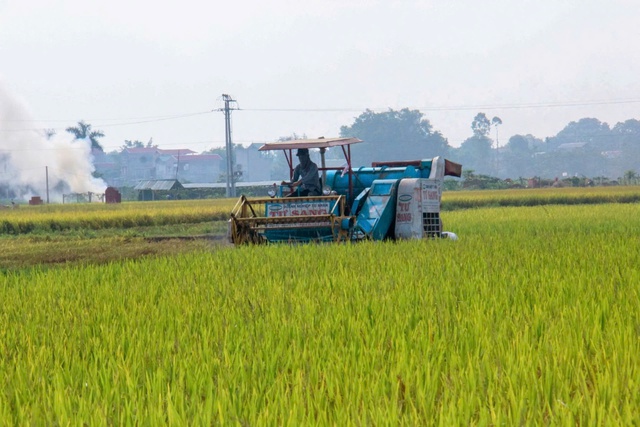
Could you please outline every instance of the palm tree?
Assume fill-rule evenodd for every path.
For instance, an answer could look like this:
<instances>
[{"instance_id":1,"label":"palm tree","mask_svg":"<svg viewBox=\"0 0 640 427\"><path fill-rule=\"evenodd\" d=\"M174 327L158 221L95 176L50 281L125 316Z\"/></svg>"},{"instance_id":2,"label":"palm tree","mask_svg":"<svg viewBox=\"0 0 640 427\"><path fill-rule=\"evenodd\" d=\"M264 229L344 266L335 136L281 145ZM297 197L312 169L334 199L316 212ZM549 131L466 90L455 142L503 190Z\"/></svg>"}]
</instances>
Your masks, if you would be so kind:
<instances>
[{"instance_id":1,"label":"palm tree","mask_svg":"<svg viewBox=\"0 0 640 427\"><path fill-rule=\"evenodd\" d=\"M91 131L91 125L86 123L82 120L78 122L78 127L70 127L66 128L66 131L74 135L74 140L83 139L90 139L92 146L92 148L96 148L102 151L104 150L98 141L98 138L104 137L104 133L99 130Z\"/></svg>"},{"instance_id":2,"label":"palm tree","mask_svg":"<svg viewBox=\"0 0 640 427\"><path fill-rule=\"evenodd\" d=\"M43 131L44 135L47 140L51 140L55 135L56 134L56 130L54 129L44 129Z\"/></svg>"}]
</instances>

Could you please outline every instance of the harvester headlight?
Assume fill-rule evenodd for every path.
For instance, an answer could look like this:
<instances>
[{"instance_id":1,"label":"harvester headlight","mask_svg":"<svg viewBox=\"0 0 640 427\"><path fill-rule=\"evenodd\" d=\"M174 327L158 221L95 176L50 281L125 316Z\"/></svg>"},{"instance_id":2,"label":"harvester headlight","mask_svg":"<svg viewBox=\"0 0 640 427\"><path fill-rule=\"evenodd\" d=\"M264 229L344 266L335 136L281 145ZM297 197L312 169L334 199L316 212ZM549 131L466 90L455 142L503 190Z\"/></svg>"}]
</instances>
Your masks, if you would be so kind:
<instances>
[{"instance_id":1,"label":"harvester headlight","mask_svg":"<svg viewBox=\"0 0 640 427\"><path fill-rule=\"evenodd\" d=\"M272 198L274 198L276 194L276 189L274 188L270 188L268 191L268 195Z\"/></svg>"},{"instance_id":2,"label":"harvester headlight","mask_svg":"<svg viewBox=\"0 0 640 427\"><path fill-rule=\"evenodd\" d=\"M331 194L331 188L328 186L324 186L322 192L324 196L327 196Z\"/></svg>"}]
</instances>

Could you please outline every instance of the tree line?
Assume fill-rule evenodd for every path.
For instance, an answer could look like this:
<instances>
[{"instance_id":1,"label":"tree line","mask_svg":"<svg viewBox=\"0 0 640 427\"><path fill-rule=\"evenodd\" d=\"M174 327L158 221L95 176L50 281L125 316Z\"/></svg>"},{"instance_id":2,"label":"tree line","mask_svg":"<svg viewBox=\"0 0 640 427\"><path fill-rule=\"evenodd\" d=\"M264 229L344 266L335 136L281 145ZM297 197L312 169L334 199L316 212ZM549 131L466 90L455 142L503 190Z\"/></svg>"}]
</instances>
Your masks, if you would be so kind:
<instances>
[{"instance_id":1,"label":"tree line","mask_svg":"<svg viewBox=\"0 0 640 427\"><path fill-rule=\"evenodd\" d=\"M634 171L640 170L640 120L630 119L611 126L594 118L584 118L568 123L557 135L543 139L530 135L514 135L502 146L497 145L499 128L503 121L498 117L489 118L484 112L477 113L470 126L471 134L459 147L452 147L442 133L436 130L420 111L407 109L391 110L379 113L367 110L355 119L352 125L340 127L340 135L360 138L366 142L354 146L352 150L354 156L362 165L378 160L403 160L441 156L462 164L465 170L502 179L514 179L538 177L547 179L577 177L617 179L623 177L635 176Z\"/></svg>"},{"instance_id":2,"label":"tree line","mask_svg":"<svg viewBox=\"0 0 640 427\"><path fill-rule=\"evenodd\" d=\"M632 181L638 178L636 171L640 170L640 120L632 119L617 123L613 127L595 118L584 118L569 123L556 135L542 139L530 134L510 136L506 144L498 145L498 136L502 120L497 116L490 118L483 112L477 113L470 125L470 136L458 147L451 146L446 138L440 131L436 130L422 112L406 108L381 112L366 110L353 120L353 124L340 127L340 136L361 138L364 143L354 145L351 150L356 165L368 165L375 161L413 160L442 156L461 164L466 172L502 179L522 180L526 178L553 179L583 178ZM76 138L90 141L94 149L103 150L98 139L104 137L103 131L93 129L90 124L81 121L65 130ZM126 140L121 149L136 147L153 147L153 140L146 143ZM273 156L274 171L285 173L284 169L278 156ZM219 153L224 159L226 155L223 149L214 149L206 151Z\"/></svg>"}]
</instances>

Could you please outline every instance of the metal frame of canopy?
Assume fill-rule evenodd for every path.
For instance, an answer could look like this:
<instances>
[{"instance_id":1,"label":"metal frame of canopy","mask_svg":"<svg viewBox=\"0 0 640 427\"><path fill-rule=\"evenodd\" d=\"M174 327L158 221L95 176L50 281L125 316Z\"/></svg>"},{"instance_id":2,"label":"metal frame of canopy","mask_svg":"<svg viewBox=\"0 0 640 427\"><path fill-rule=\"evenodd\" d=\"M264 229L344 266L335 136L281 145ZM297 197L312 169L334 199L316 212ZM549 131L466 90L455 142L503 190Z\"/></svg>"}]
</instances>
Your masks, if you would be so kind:
<instances>
[{"instance_id":1,"label":"metal frame of canopy","mask_svg":"<svg viewBox=\"0 0 640 427\"><path fill-rule=\"evenodd\" d=\"M349 175L349 197L352 197L353 186L352 179L351 151L350 146L364 141L357 138L349 137L337 138L326 138L304 139L266 143L258 149L261 151L283 150L290 170L290 179L292 179L295 167L293 163L293 151L301 148L314 149L319 149L321 157L321 165L318 169L322 172L322 182L326 184L326 170L340 170L345 168L339 167L326 167L325 154L327 148L337 147L341 147L347 164L346 168Z\"/></svg>"}]
</instances>

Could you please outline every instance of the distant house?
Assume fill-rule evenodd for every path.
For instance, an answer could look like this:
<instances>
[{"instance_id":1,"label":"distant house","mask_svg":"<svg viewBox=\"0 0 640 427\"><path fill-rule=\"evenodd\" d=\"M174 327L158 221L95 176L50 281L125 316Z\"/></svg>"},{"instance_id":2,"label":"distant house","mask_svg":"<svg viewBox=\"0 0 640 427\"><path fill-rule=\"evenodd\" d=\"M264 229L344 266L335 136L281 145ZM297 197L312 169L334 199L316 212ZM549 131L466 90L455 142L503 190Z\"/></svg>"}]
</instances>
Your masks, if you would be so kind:
<instances>
[{"instance_id":1,"label":"distant house","mask_svg":"<svg viewBox=\"0 0 640 427\"><path fill-rule=\"evenodd\" d=\"M240 180L249 182L270 180L271 176L271 169L272 161L264 155L264 153L257 150L264 144L255 144L252 144L245 148L234 150L235 160L234 172L240 173Z\"/></svg>"},{"instance_id":2,"label":"distant house","mask_svg":"<svg viewBox=\"0 0 640 427\"><path fill-rule=\"evenodd\" d=\"M94 153L94 164L97 173L105 179L109 185L117 187L135 187L140 181L157 180L178 180L182 182L217 182L221 174L223 159L219 154L198 154L194 151L189 149L160 149L156 147L138 147L134 148L125 148L121 152L112 154Z\"/></svg>"},{"instance_id":3,"label":"distant house","mask_svg":"<svg viewBox=\"0 0 640 427\"><path fill-rule=\"evenodd\" d=\"M155 178L160 179L176 179L176 159L173 155L167 154L161 154L159 153L155 161Z\"/></svg>"},{"instance_id":4,"label":"distant house","mask_svg":"<svg viewBox=\"0 0 640 427\"><path fill-rule=\"evenodd\" d=\"M177 179L182 182L216 182L219 176L221 168L222 157L216 154L199 154L177 155L165 155L164 153L158 157L156 164L156 177L159 179Z\"/></svg>"},{"instance_id":5,"label":"distant house","mask_svg":"<svg viewBox=\"0 0 640 427\"><path fill-rule=\"evenodd\" d=\"M216 182L220 174L221 169L222 157L217 154L200 154L198 155L192 155L176 158L175 168L177 171L176 177L182 182L200 182L204 183L211 182Z\"/></svg>"},{"instance_id":6,"label":"distant house","mask_svg":"<svg viewBox=\"0 0 640 427\"><path fill-rule=\"evenodd\" d=\"M165 150L154 147L143 147L141 148L127 148L122 151L121 156L121 177L122 185L134 185L141 180L166 179L175 178L175 170L166 171L166 167L158 171L158 160L162 158L175 156L177 157L190 155L196 153L189 149L185 149Z\"/></svg>"},{"instance_id":7,"label":"distant house","mask_svg":"<svg viewBox=\"0 0 640 427\"><path fill-rule=\"evenodd\" d=\"M124 185L130 185L142 180L150 180L156 178L155 162L158 156L158 149L154 147L144 148L126 148L121 153L121 177Z\"/></svg>"},{"instance_id":8,"label":"distant house","mask_svg":"<svg viewBox=\"0 0 640 427\"><path fill-rule=\"evenodd\" d=\"M107 154L101 149L93 147L91 151L92 161L94 168L95 174L102 179L109 185L118 185L121 171L121 169L116 157L110 154Z\"/></svg>"},{"instance_id":9,"label":"distant house","mask_svg":"<svg viewBox=\"0 0 640 427\"><path fill-rule=\"evenodd\" d=\"M118 184L119 180L118 179L120 175L120 168L118 164L114 162L94 162L93 164L96 172L100 178L110 185Z\"/></svg>"}]
</instances>

